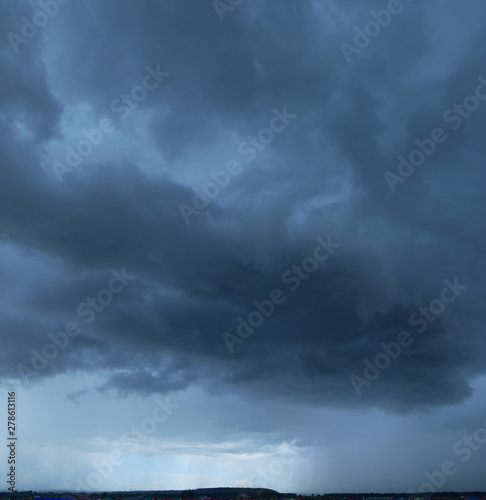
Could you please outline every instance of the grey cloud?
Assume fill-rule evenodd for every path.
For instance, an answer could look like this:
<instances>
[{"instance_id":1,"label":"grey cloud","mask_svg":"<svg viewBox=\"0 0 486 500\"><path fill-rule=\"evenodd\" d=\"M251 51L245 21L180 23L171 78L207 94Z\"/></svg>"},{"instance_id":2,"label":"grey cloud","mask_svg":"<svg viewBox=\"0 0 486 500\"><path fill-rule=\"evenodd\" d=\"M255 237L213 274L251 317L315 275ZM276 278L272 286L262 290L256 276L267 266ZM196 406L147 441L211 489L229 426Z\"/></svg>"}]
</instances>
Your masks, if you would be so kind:
<instances>
[{"instance_id":1,"label":"grey cloud","mask_svg":"<svg viewBox=\"0 0 486 500\"><path fill-rule=\"evenodd\" d=\"M483 279L481 218L484 203L476 188L485 179L480 161L484 146L475 139L481 132L481 109L393 196L383 180L383 170L396 167L396 156L408 151L416 137L424 137L441 122L443 110L470 93L481 70L480 33L471 40L469 54L450 75L426 86L416 68L419 52L433 49L432 27L441 22L427 18L427 7L412 5L349 66L340 53L339 42L352 36L352 26L326 35L313 14L313 2L302 2L285 12L272 3L247 2L221 24L209 2L144 2L136 9L127 2L80 3L69 6L38 38L63 44L56 58L46 64L33 40L18 57L4 51L2 173L1 197L2 230L9 233L13 247L54 257L64 276L27 290L23 305L29 313L28 328L11 319L4 325L11 333L21 330L20 341L10 347L10 362L3 366L4 376L16 376L15 363L43 344L45 334L73 316L78 303L99 290L111 269L125 266L139 278L93 323L41 377L63 372L89 348L98 354L79 370L112 369L111 379L101 388L127 392L176 391L196 384L209 389L212 384L305 405L349 407L373 405L400 412L457 403L471 396L469 377L482 372ZM287 105L299 118L254 164L247 165L226 190L186 227L178 209L179 203L191 203L193 187L176 180L173 165L160 177L151 177L139 164L89 161L59 184L42 171L40 148L58 135L62 105L88 103L100 117L109 115L112 100L141 81L146 65L158 63L172 76L139 106L154 113L146 130L155 147L170 163L200 160L202 172L209 169L200 153L206 147L217 156L223 131L230 130L244 139L266 125L272 107ZM376 353L379 346L409 327L408 315L437 297L443 279L458 276L471 288L359 399L349 383L349 374L361 370L363 359ZM237 315L248 316L254 300L265 300L272 289L282 286L281 273L310 254L316 237L333 234L342 247L317 271L274 313L232 356L222 340L223 331L235 332ZM19 115L32 132L29 149L14 137L9 124ZM452 17L458 7L448 2L443 11ZM369 6L353 22L367 22ZM53 97L49 84L66 100L64 104ZM331 198L345 192L332 202L320 204L318 196ZM164 105L170 106L170 114L157 114ZM63 320L55 322L49 308ZM221 165L232 159L221 154ZM92 24L94 36L85 36Z\"/></svg>"}]
</instances>

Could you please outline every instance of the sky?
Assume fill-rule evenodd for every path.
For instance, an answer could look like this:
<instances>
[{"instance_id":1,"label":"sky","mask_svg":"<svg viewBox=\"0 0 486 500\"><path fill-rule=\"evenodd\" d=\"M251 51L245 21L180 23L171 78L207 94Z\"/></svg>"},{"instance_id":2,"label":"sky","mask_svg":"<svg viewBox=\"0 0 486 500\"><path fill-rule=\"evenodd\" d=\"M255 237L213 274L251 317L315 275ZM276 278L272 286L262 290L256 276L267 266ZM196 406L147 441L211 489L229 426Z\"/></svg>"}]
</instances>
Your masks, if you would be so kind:
<instances>
[{"instance_id":1,"label":"sky","mask_svg":"<svg viewBox=\"0 0 486 500\"><path fill-rule=\"evenodd\" d=\"M485 490L486 428L486 285L484 220L486 81L486 3L453 1L249 0L0 0L0 237L1 322L0 379L2 414L15 417L15 483L18 490L67 489L89 491L245 486L295 493ZM9 449L4 444L0 468L5 479Z\"/></svg>"}]
</instances>

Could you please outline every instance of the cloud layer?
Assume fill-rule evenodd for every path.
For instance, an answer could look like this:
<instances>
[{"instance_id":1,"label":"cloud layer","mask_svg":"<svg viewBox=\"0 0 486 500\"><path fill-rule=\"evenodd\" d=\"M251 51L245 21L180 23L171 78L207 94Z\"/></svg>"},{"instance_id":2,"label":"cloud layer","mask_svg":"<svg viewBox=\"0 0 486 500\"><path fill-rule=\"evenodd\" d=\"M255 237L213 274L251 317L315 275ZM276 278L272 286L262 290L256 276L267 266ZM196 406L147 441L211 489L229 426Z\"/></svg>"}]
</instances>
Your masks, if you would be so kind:
<instances>
[{"instance_id":1,"label":"cloud layer","mask_svg":"<svg viewBox=\"0 0 486 500\"><path fill-rule=\"evenodd\" d=\"M25 2L1 3L0 230L9 236L0 242L4 341L0 377L22 380L19 364L32 369L33 350L42 353L50 337L74 320L81 329L46 367L27 377L29 384L72 373L99 374L98 391L124 396L174 393L192 388L220 397L234 393L256 405L271 402L304 408L347 409L375 408L399 414L422 413L461 403L473 396L472 380L484 374L485 275L484 246L484 100L471 98L486 76L482 2L472 2L466 10L450 1L425 5L402 0L402 10L364 47L346 59L340 43L355 44L356 29L363 30L386 3L321 2L306 0L283 6L275 2L246 0L219 16L211 1L161 2L67 2L33 38L14 47L7 34L18 33L41 7ZM358 396L350 376L365 377L365 367L404 330L414 339ZM230 350L223 334L237 335L237 326L277 289L282 302ZM135 277L119 294L103 295L113 271L122 272ZM450 303L439 304L445 279L467 287ZM338 244L324 262L314 258L318 238ZM438 127L448 136L428 155L426 141ZM231 161L239 173L223 176L225 187L207 187ZM419 308L430 308L421 334L409 318L426 318ZM163 81L145 79L148 66L164 73ZM65 156L76 149L82 160L73 168ZM96 136L101 120L110 120L111 132ZM96 139L88 155L81 154L88 135ZM271 121L276 111L293 115L289 121ZM60 182L53 163L67 166ZM180 205L194 208L185 221ZM399 170L400 154L412 165ZM424 148L414 168L412 152ZM390 185L386 171L401 177ZM97 298L96 307L87 305L88 297ZM72 398L83 401L85 390Z\"/></svg>"}]
</instances>

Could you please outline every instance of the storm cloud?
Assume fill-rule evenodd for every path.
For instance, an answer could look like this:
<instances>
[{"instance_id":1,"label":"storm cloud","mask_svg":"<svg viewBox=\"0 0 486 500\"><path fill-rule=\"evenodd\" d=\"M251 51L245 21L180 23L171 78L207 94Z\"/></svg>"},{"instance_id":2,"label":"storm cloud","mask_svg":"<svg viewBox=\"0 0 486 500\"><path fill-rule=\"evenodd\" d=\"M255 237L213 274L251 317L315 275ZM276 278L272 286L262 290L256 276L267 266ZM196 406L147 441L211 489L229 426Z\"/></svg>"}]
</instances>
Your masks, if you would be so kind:
<instances>
[{"instance_id":1,"label":"storm cloud","mask_svg":"<svg viewBox=\"0 0 486 500\"><path fill-rule=\"evenodd\" d=\"M476 400L476 382L484 377L486 276L484 222L486 76L484 19L486 7L477 0L464 9L456 2L394 2L397 13L382 14L392 2L245 1L222 12L210 0L67 2L52 1L46 26L36 26L43 3L1 1L0 231L8 236L0 241L2 289L2 379L27 394L64 377L88 377L89 385L73 390L68 382L59 386L72 406L89 406L89 394L111 400L195 394L221 403L220 416L207 409L212 428L204 439L225 439L217 429L227 399L236 397L262 412L292 413L295 417L271 416L282 433L274 438L257 411L244 418L228 403L227 413L242 432L268 433L268 443L296 440L303 449L323 443L304 428L320 429L313 412L342 412L352 420L364 411L398 420L446 413ZM324 483L305 477L312 489L346 490L340 478ZM403 470L394 487L384 481L383 488L405 489L420 480ZM296 478L286 489L306 489ZM409 334L403 345L396 341L402 331ZM204 478L187 485L208 486ZM26 38L31 22L38 32ZM369 487L364 478L355 489ZM352 376L361 378L358 392ZM470 422L469 433L482 422ZM470 488L486 488L479 480ZM195 411L205 415L204 402ZM189 419L179 429L192 428ZM319 465L320 450L312 460Z\"/></svg>"}]
</instances>

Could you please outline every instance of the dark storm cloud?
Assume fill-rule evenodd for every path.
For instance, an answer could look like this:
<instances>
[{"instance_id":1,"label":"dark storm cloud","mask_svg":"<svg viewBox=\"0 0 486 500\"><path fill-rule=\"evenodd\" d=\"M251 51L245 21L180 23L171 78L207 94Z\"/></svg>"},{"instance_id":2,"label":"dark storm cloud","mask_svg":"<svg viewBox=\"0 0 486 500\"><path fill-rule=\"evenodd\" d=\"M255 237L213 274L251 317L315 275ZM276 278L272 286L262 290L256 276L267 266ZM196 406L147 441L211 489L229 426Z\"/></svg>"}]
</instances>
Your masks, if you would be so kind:
<instances>
[{"instance_id":1,"label":"dark storm cloud","mask_svg":"<svg viewBox=\"0 0 486 500\"><path fill-rule=\"evenodd\" d=\"M339 47L339 42L352 40L354 24L363 26L380 1L347 14L355 20L350 24L330 28L322 22L326 14L346 16L346 6L335 3L327 8L310 1L289 4L288 11L276 3L247 1L220 23L211 2L72 2L19 55L3 44L0 211L3 231L10 235L10 245L33 256L38 268L55 270L24 290L24 296L5 297L17 313L2 318L4 329L19 339L11 345L2 376L17 376L17 362L29 360L31 349L43 348L47 332L62 329L65 321L78 321L83 330L39 377L74 368L109 374L101 389L119 393L175 391L193 384L313 405L352 407L370 404L401 412L459 402L471 395L469 378L484 371L484 243L480 214L485 207L477 187L484 183L484 143L480 141L486 103L455 132L395 193L391 193L382 173L397 168L397 155L408 153L437 126L445 127L441 116L454 102L460 102L476 88L478 75L486 71L479 47L484 45L484 35L472 33L467 58L455 61L452 74L436 74L418 62L441 51L435 33L440 23L425 6L404 2L404 12L348 65ZM155 111L147 129L158 151L170 163L165 176L154 177L132 162L101 161L84 164L60 183L41 169L41 150L56 136L62 104L55 99L48 85L49 80L60 100L73 105L89 103L99 118L109 116L112 101L141 82L147 65L158 65L171 76L139 106ZM298 117L265 152L249 165L239 156L243 172L186 226L178 209L180 202L190 204L195 193L176 178L173 165L197 158L202 172L221 168L231 159L222 153L219 166L206 165L203 148L226 148L223 133L229 129L244 140L266 126L273 108L286 107ZM394 341L399 333L407 329L414 335L414 343L358 398L348 377L362 374L365 358L374 359L382 342ZM253 309L252 301L267 299L275 287L284 290L288 300L230 355L222 332L236 333L238 315L246 318ZM137 278L89 326L76 314L77 305L105 287L111 270L125 268ZM408 318L418 308L439 297L444 280L457 278L469 288L422 334L415 334ZM341 245L295 292L282 283L282 273L313 254L317 238L330 236ZM49 78L37 48L50 32L58 55L49 62ZM18 117L33 135L19 139L11 126ZM11 12L2 32L13 30L21 14ZM460 6L444 2L443 11L453 17ZM20 277L22 264L12 260ZM7 277L8 260L1 265Z\"/></svg>"}]
</instances>

